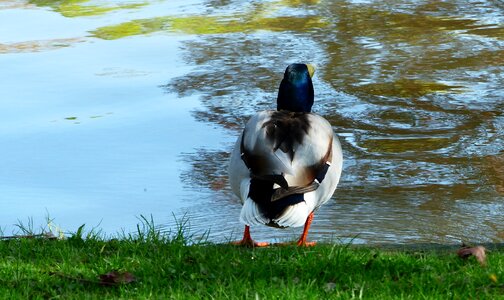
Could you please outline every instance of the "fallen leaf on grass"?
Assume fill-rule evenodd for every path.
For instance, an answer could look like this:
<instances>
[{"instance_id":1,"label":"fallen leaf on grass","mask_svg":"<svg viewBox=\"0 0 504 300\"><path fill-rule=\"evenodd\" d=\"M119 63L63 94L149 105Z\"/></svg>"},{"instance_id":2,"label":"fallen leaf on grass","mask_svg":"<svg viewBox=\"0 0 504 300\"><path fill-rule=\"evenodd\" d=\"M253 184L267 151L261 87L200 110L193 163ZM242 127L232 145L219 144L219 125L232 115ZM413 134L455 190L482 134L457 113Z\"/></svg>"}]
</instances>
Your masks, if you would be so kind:
<instances>
[{"instance_id":1,"label":"fallen leaf on grass","mask_svg":"<svg viewBox=\"0 0 504 300\"><path fill-rule=\"evenodd\" d=\"M128 272L120 272L115 270L104 274L103 274L99 276L100 280L100 284L105 285L112 286L122 284L126 284L131 283L136 281L136 279L134 275Z\"/></svg>"},{"instance_id":2,"label":"fallen leaf on grass","mask_svg":"<svg viewBox=\"0 0 504 300\"><path fill-rule=\"evenodd\" d=\"M458 250L457 253L458 256L463 259L467 259L468 257L473 256L477 259L481 266L485 266L486 264L486 255L485 253L486 249L482 246L476 246L474 247L465 247Z\"/></svg>"}]
</instances>

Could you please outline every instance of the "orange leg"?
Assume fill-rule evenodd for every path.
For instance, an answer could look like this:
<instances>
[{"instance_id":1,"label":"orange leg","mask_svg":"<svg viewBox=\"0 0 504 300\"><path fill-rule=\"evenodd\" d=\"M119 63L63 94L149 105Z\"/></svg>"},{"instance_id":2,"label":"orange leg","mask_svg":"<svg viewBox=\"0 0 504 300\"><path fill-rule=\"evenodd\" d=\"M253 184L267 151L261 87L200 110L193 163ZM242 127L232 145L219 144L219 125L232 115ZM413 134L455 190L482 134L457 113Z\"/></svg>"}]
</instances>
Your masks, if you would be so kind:
<instances>
[{"instance_id":1,"label":"orange leg","mask_svg":"<svg viewBox=\"0 0 504 300\"><path fill-rule=\"evenodd\" d=\"M243 238L241 241L232 242L232 244L240 246L251 247L262 247L269 246L269 243L267 242L254 242L250 235L250 227L247 225L245 225L245 228Z\"/></svg>"},{"instance_id":2,"label":"orange leg","mask_svg":"<svg viewBox=\"0 0 504 300\"><path fill-rule=\"evenodd\" d=\"M298 246L313 246L317 243L315 242L307 242L307 238L308 232L314 216L314 214L312 211L307 218L304 227L303 232L297 243Z\"/></svg>"}]
</instances>

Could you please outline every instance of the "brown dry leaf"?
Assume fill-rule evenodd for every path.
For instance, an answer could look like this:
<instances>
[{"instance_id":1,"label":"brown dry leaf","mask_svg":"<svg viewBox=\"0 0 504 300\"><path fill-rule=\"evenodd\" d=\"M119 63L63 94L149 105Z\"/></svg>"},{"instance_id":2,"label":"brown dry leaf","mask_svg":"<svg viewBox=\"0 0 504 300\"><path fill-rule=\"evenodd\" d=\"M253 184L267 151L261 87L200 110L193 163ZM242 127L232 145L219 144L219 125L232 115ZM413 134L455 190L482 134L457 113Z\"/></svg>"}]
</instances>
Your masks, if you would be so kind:
<instances>
[{"instance_id":1,"label":"brown dry leaf","mask_svg":"<svg viewBox=\"0 0 504 300\"><path fill-rule=\"evenodd\" d=\"M136 281L136 279L134 275L128 272L120 272L116 270L113 270L113 271L103 274L99 276L100 280L100 284L105 285L112 286L122 284L126 284L131 283Z\"/></svg>"},{"instance_id":2,"label":"brown dry leaf","mask_svg":"<svg viewBox=\"0 0 504 300\"><path fill-rule=\"evenodd\" d=\"M468 257L473 256L477 259L481 266L485 266L486 264L486 255L485 251L486 251L485 247L481 246L477 246L473 247L465 247L458 250L457 253L458 256L463 259L467 259Z\"/></svg>"}]
</instances>

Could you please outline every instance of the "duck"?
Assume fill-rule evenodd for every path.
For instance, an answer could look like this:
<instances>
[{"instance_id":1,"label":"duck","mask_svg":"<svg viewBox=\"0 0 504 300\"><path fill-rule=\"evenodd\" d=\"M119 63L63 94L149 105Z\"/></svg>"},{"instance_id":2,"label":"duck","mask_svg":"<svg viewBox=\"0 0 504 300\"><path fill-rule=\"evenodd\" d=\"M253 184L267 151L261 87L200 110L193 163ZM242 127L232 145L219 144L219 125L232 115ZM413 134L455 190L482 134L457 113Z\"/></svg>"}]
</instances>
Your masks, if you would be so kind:
<instances>
[{"instance_id":1,"label":"duck","mask_svg":"<svg viewBox=\"0 0 504 300\"><path fill-rule=\"evenodd\" d=\"M250 226L263 225L279 228L296 227L304 226L303 232L296 244L300 246L312 246L317 243L307 241L308 232L314 217L314 213L333 196L341 176L343 161L341 144L331 125L326 119L312 111L314 100L314 91L312 79L315 69L314 65L302 63L293 63L286 68L278 90L277 109L261 111L251 117L238 137L230 156L228 171L230 185L234 194L240 199L242 206L239 219L245 226L242 240L233 243L237 245L256 247L268 246L269 242L257 242L252 239L250 232Z\"/></svg>"}]
</instances>

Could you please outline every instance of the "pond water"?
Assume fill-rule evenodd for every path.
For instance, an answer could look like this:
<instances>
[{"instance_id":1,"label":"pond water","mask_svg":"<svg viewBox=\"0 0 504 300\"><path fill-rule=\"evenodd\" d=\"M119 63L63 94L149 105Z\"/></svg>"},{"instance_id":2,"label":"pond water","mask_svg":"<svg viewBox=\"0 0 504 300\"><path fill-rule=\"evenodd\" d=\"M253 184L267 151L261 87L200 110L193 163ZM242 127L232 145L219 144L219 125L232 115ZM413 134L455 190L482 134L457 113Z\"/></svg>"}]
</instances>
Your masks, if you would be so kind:
<instances>
[{"instance_id":1,"label":"pond water","mask_svg":"<svg viewBox=\"0 0 504 300\"><path fill-rule=\"evenodd\" d=\"M294 62L312 62L318 66L314 81L316 96L314 111L329 119L341 139L345 158L343 175L333 199L317 212L310 234L310 238L384 244L486 242L504 241L504 5L499 0L395 1L241 0L131 1L81 0L0 0L0 227L5 235L17 231L15 224L32 222L35 228L45 226L47 215L63 230L74 233L80 225L99 228L108 234L134 231L141 215L151 217L165 230L173 229L176 223L187 217L190 232L196 235L207 233L211 242L240 238L242 227L238 220L241 206L228 187L226 168L230 150L246 120L256 111L275 107L276 91L286 66ZM301 229L282 230L259 226L251 231L257 240L293 239Z\"/></svg>"}]
</instances>

